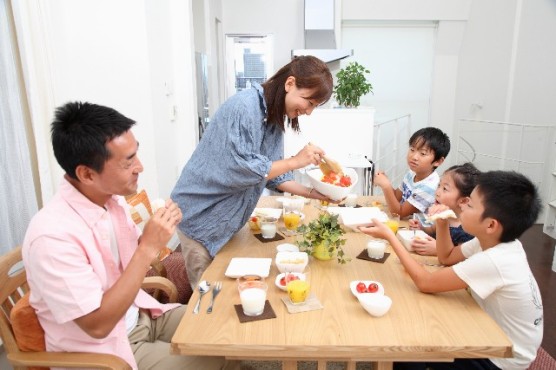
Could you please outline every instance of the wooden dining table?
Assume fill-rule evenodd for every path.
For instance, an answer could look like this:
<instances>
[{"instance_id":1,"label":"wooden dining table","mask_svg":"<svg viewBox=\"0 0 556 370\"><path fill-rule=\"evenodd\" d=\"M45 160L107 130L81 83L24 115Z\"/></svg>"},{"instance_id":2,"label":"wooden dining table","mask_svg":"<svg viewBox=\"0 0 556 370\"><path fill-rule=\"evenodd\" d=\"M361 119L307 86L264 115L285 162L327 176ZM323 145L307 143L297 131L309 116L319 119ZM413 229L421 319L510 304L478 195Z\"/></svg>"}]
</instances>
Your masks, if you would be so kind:
<instances>
[{"instance_id":1,"label":"wooden dining table","mask_svg":"<svg viewBox=\"0 0 556 370\"><path fill-rule=\"evenodd\" d=\"M222 280L223 289L216 299L212 314L205 313L210 301L210 293L202 299L200 314L193 314L193 307L200 295L196 291L172 340L172 354L211 356L215 355L237 360L281 360L285 370L297 369L297 361L317 361L319 369L325 369L328 361L346 361L348 370L355 370L357 361L375 362L374 368L382 370L391 369L394 361L450 361L456 358L512 357L512 344L500 328L476 303L466 290L434 294L420 293L389 246L385 252L390 253L384 264L356 258L366 247L368 235L352 230L346 230L344 251L352 258L347 264L338 264L335 259L322 261L310 258L311 290L322 305L321 309L291 314L282 300L288 294L275 286L274 281L278 273L274 260L277 245L284 243L295 243L297 236L291 236L279 241L263 243L256 238L247 224L220 250L202 277L212 283ZM251 257L274 258L267 281L268 285L267 299L275 312L277 318L240 323L234 305L240 304L236 280L224 275L232 257ZM371 280L380 282L393 302L391 308L384 316L374 317L368 314L350 290L350 281ZM430 271L441 268L436 257L415 256ZM305 223L317 217L320 211L313 202L304 207ZM258 207L281 208L277 198L266 196L260 199ZM381 201L381 197L358 197L358 204L366 206Z\"/></svg>"}]
</instances>

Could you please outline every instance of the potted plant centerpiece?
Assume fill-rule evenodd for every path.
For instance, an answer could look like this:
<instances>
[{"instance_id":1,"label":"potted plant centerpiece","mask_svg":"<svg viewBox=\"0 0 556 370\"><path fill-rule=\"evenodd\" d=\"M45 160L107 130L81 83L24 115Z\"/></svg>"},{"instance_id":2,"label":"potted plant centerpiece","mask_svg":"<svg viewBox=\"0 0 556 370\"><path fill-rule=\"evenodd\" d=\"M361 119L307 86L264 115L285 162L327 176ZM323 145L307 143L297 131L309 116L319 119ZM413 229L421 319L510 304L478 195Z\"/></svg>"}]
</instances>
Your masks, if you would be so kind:
<instances>
[{"instance_id":1,"label":"potted plant centerpiece","mask_svg":"<svg viewBox=\"0 0 556 370\"><path fill-rule=\"evenodd\" d=\"M338 215L331 215L327 213L321 213L318 218L312 221L307 225L302 225L296 230L303 236L295 243L299 246L300 250L312 255L316 258L322 260L330 260L336 255L338 263L344 264L351 259L345 255L342 247L347 242L342 237L345 233L338 221Z\"/></svg>"},{"instance_id":2,"label":"potted plant centerpiece","mask_svg":"<svg viewBox=\"0 0 556 370\"><path fill-rule=\"evenodd\" d=\"M337 83L334 87L333 93L336 100L340 105L349 108L349 107L356 108L360 105L360 98L364 95L372 91L373 87L366 79L365 75L371 72L357 62L351 62L344 68L339 71L336 75L337 79Z\"/></svg>"}]
</instances>

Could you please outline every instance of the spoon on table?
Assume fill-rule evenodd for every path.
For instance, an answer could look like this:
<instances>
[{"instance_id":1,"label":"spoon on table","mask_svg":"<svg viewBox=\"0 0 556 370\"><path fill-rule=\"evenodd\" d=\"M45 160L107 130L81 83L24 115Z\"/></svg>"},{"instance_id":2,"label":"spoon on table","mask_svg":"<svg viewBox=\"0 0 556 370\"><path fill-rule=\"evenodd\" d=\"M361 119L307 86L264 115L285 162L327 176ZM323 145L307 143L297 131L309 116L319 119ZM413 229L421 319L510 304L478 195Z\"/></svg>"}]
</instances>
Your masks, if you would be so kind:
<instances>
[{"instance_id":1,"label":"spoon on table","mask_svg":"<svg viewBox=\"0 0 556 370\"><path fill-rule=\"evenodd\" d=\"M197 303L193 311L194 314L198 314L202 297L205 294L210 290L210 284L207 280L203 280L199 283L198 288L200 295Z\"/></svg>"}]
</instances>

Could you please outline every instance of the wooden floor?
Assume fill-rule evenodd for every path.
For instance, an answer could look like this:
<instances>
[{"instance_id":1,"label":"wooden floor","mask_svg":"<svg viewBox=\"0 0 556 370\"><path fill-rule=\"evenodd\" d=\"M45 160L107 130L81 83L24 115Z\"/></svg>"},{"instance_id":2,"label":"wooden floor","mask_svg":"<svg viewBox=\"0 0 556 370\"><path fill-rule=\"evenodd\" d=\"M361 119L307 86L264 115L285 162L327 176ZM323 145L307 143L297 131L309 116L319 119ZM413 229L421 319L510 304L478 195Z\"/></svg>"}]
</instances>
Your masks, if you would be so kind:
<instances>
[{"instance_id":1,"label":"wooden floor","mask_svg":"<svg viewBox=\"0 0 556 370\"><path fill-rule=\"evenodd\" d=\"M542 225L534 225L520 238L528 257L529 263L540 289L543 302L544 314L544 334L542 346L553 358L556 358L556 272L551 270L556 241L542 232Z\"/></svg>"}]
</instances>

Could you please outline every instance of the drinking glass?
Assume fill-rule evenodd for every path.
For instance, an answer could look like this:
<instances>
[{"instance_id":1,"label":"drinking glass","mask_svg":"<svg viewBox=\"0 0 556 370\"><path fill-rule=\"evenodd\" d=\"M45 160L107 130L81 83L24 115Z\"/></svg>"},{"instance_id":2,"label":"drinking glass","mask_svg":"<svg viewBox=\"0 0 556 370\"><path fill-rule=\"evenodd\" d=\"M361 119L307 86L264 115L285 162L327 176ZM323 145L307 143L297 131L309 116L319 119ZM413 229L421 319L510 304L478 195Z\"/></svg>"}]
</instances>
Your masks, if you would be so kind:
<instances>
[{"instance_id":1,"label":"drinking glass","mask_svg":"<svg viewBox=\"0 0 556 370\"><path fill-rule=\"evenodd\" d=\"M238 282L238 287L243 313L247 316L257 316L263 314L265 304L268 286L263 280L246 280L244 281Z\"/></svg>"},{"instance_id":2,"label":"drinking glass","mask_svg":"<svg viewBox=\"0 0 556 370\"><path fill-rule=\"evenodd\" d=\"M395 213L392 213L391 216L385 223L394 233L395 235L397 232L399 227L400 219L400 215Z\"/></svg>"},{"instance_id":3,"label":"drinking glass","mask_svg":"<svg viewBox=\"0 0 556 370\"><path fill-rule=\"evenodd\" d=\"M301 199L290 199L283 202L283 212L284 224L286 229L284 233L289 236L296 235L296 231L299 226L301 222L302 214L302 210L305 202Z\"/></svg>"},{"instance_id":4,"label":"drinking glass","mask_svg":"<svg viewBox=\"0 0 556 370\"><path fill-rule=\"evenodd\" d=\"M290 278L286 272L286 288L290 302L295 305L301 305L305 304L308 297L310 293L310 279L311 275L309 266L306 266L301 276L297 274L295 278Z\"/></svg>"}]
</instances>

